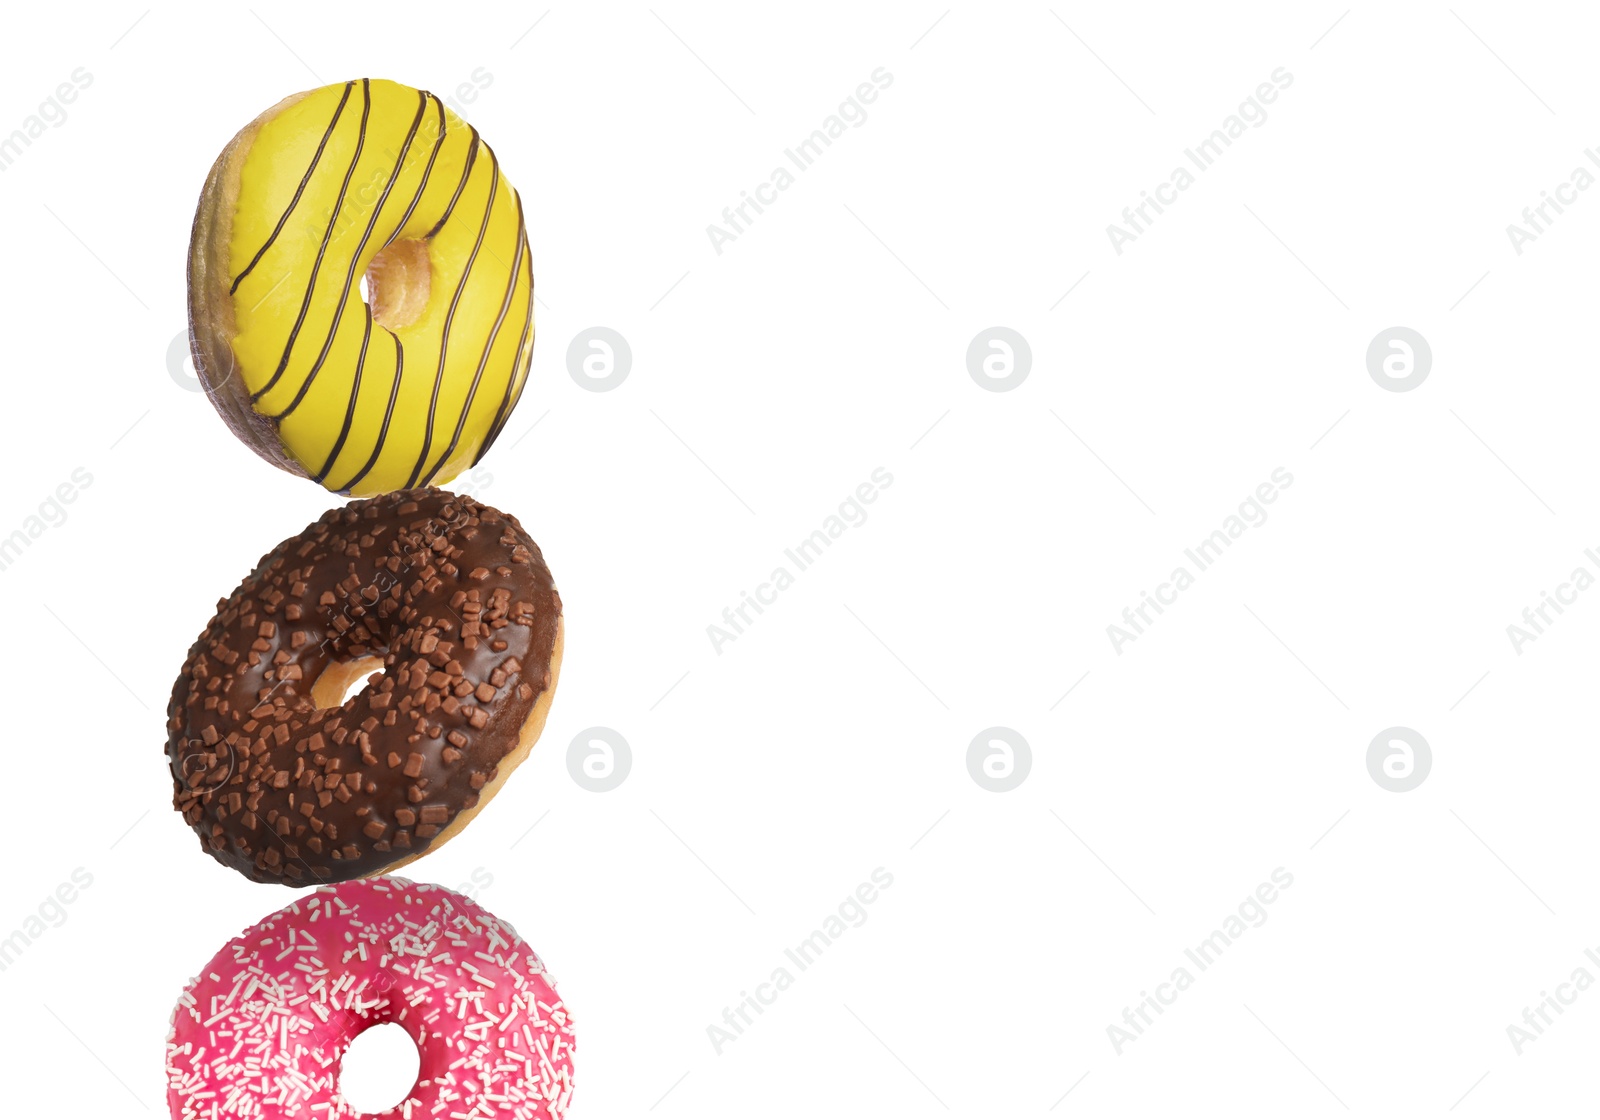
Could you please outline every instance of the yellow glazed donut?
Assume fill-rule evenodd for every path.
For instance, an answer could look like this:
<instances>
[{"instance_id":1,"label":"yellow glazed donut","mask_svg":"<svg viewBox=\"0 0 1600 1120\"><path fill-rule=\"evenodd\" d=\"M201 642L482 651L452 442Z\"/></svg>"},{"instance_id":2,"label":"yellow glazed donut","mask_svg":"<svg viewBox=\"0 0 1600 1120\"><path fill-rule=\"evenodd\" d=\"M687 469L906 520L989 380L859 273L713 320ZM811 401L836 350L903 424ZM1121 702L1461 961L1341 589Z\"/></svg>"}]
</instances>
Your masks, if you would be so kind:
<instances>
[{"instance_id":1,"label":"yellow glazed donut","mask_svg":"<svg viewBox=\"0 0 1600 1120\"><path fill-rule=\"evenodd\" d=\"M521 201L481 136L429 93L387 80L360 79L290 96L249 123L222 151L207 179L196 213L189 252L189 315L194 362L211 400L235 434L268 461L337 492L362 496L417 486L443 484L478 461L502 430L524 387L533 347L533 277Z\"/></svg>"}]
</instances>

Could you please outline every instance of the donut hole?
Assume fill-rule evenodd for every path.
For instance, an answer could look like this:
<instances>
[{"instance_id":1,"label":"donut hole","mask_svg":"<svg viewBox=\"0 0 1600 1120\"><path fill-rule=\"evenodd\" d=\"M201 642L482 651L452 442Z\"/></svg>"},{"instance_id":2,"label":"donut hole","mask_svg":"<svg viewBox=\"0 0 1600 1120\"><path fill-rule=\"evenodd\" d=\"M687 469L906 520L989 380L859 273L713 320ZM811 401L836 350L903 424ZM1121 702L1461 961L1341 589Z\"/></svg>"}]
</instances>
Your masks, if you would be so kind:
<instances>
[{"instance_id":1,"label":"donut hole","mask_svg":"<svg viewBox=\"0 0 1600 1120\"><path fill-rule=\"evenodd\" d=\"M311 699L318 708L336 708L367 687L369 675L383 668L385 663L383 656L373 655L351 661L330 663L311 686Z\"/></svg>"},{"instance_id":2,"label":"donut hole","mask_svg":"<svg viewBox=\"0 0 1600 1120\"><path fill-rule=\"evenodd\" d=\"M385 247L372 258L361 281L362 294L378 324L391 330L402 329L420 318L428 303L431 291L432 270L426 241L400 239Z\"/></svg>"},{"instance_id":3,"label":"donut hole","mask_svg":"<svg viewBox=\"0 0 1600 1120\"><path fill-rule=\"evenodd\" d=\"M337 1081L339 1093L352 1110L361 1115L381 1113L394 1109L407 1099L416 1085L420 1071L421 1056L409 1032L398 1023L387 1022L374 1025L352 1039L341 1058Z\"/></svg>"}]
</instances>

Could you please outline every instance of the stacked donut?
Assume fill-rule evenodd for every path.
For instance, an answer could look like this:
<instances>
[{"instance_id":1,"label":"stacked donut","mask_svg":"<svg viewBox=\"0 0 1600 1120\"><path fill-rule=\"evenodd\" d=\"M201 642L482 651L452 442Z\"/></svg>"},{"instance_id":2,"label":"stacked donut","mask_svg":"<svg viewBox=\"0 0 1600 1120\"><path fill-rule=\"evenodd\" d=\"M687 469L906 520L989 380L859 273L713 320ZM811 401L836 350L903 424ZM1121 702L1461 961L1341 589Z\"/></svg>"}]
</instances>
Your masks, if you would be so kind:
<instances>
[{"instance_id":1,"label":"stacked donut","mask_svg":"<svg viewBox=\"0 0 1600 1120\"><path fill-rule=\"evenodd\" d=\"M539 548L514 516L437 487L479 462L519 401L531 365L533 278L521 202L487 143L432 94L388 81L360 79L285 98L236 134L212 167L197 209L189 255L190 348L208 396L230 428L265 460L352 499L270 550L219 607L188 653L168 704L167 749L177 808L212 858L255 881L318 888L228 943L182 995L167 1048L169 1102L173 1117L356 1116L337 1088L340 1061L352 1038L376 1023L400 1022L422 1053L422 1075L394 1115L561 1117L572 1094L573 1026L540 960L507 925L451 890L381 877L456 836L527 756L542 730L557 682L563 638L561 602Z\"/></svg>"}]
</instances>

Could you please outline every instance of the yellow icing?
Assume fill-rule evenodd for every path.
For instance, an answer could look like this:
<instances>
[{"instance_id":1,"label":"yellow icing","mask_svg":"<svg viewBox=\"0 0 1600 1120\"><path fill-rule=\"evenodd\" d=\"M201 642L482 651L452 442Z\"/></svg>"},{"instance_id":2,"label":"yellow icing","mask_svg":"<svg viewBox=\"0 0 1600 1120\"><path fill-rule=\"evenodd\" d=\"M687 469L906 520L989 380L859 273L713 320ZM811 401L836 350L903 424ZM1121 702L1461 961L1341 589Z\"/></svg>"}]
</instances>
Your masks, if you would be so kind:
<instances>
[{"instance_id":1,"label":"yellow icing","mask_svg":"<svg viewBox=\"0 0 1600 1120\"><path fill-rule=\"evenodd\" d=\"M442 484L472 465L513 408L527 372L532 346L532 270L516 194L481 140L468 170L475 134L436 98L395 82L373 79L315 89L275 115L259 130L243 163L229 247L230 279L248 271L234 290L235 360L258 414L276 418L285 451L328 488L361 496L427 483ZM432 282L419 315L394 330L373 319L364 359L360 357L369 314L359 286L373 257L391 241L426 239L455 198L449 218L425 244ZM403 369L384 439L378 442L403 352ZM317 163L296 203L289 205L315 157ZM314 274L316 288L301 320L302 306Z\"/></svg>"}]
</instances>

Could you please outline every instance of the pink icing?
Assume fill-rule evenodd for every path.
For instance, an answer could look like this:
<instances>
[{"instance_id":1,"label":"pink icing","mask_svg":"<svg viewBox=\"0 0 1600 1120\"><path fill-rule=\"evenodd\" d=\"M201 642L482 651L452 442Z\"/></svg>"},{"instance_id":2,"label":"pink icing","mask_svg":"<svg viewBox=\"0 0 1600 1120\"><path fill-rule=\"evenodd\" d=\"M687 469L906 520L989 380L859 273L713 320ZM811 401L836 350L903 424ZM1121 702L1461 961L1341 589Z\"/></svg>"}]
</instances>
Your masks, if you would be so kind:
<instances>
[{"instance_id":1,"label":"pink icing","mask_svg":"<svg viewBox=\"0 0 1600 1120\"><path fill-rule=\"evenodd\" d=\"M539 958L509 926L455 891L398 878L377 878L323 887L247 930L218 952L178 1001L167 1051L168 1099L174 1120L314 1118L324 1120L357 1116L336 1089L342 1056L352 1038L378 1023L395 1022L406 1028L421 1052L421 1074L406 1101L379 1116L416 1120L479 1117L556 1120L564 1115L573 1089L574 1032L571 1020Z\"/></svg>"}]
</instances>

